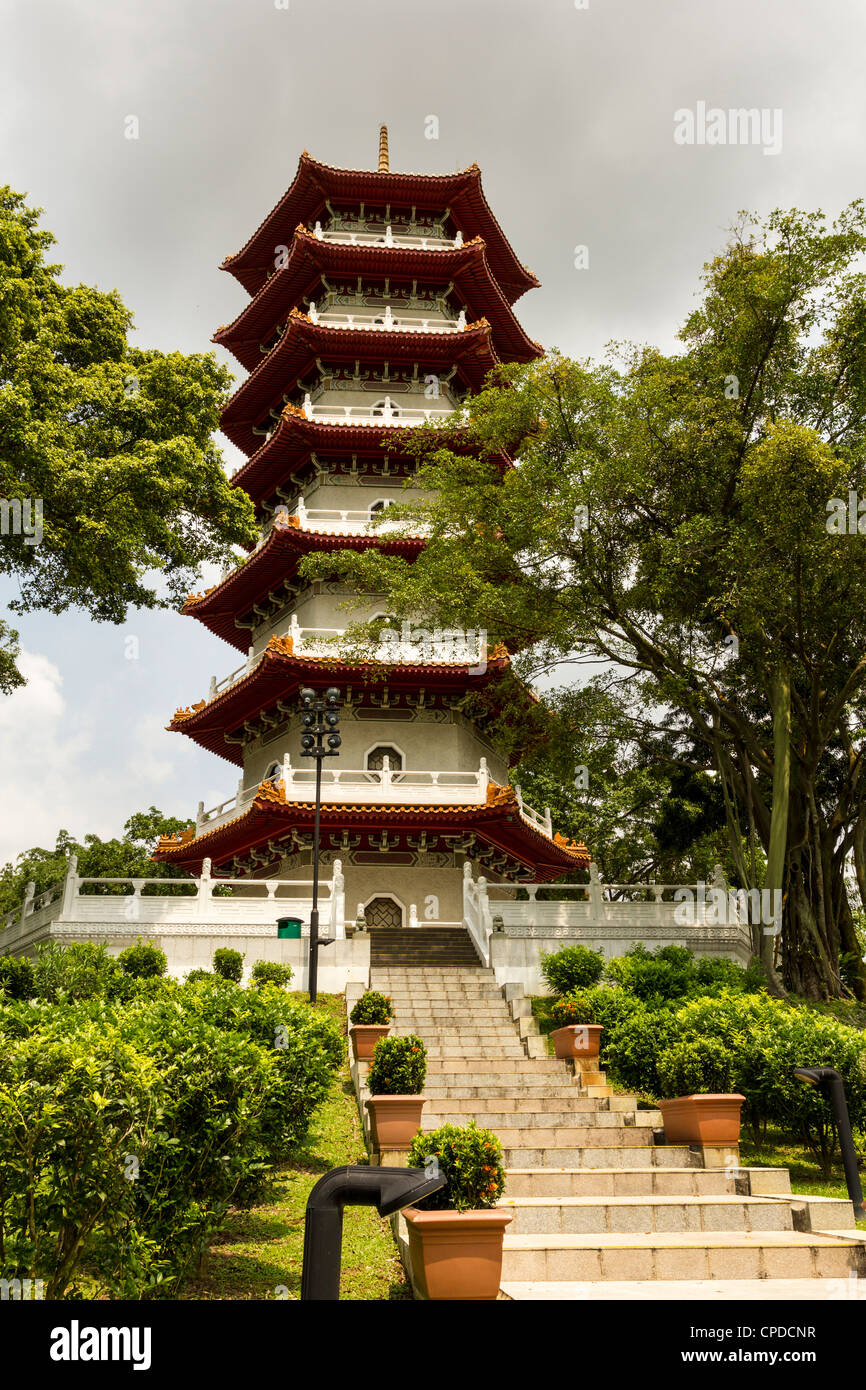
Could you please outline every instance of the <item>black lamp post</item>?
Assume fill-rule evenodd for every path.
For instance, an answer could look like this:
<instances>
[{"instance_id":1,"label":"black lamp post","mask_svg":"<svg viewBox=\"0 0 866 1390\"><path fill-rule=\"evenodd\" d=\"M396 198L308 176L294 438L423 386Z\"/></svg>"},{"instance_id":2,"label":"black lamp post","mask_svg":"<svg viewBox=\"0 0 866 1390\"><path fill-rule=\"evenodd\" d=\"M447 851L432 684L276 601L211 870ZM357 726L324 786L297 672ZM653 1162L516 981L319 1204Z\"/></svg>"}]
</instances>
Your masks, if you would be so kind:
<instances>
[{"instance_id":1,"label":"black lamp post","mask_svg":"<svg viewBox=\"0 0 866 1390\"><path fill-rule=\"evenodd\" d=\"M311 1190L306 1209L301 1294L301 1300L339 1301L343 1211L344 1205L371 1205L376 1207L380 1216L388 1216L418 1201L445 1186L445 1177L430 1177L424 1169L357 1165L337 1168L324 1175Z\"/></svg>"},{"instance_id":2,"label":"black lamp post","mask_svg":"<svg viewBox=\"0 0 866 1390\"><path fill-rule=\"evenodd\" d=\"M848 1194L853 1206L855 1219L866 1217L863 1205L863 1196L857 1158L847 1106L842 1076L836 1069L825 1066L815 1067L794 1067L793 1072L798 1079L818 1088L823 1098L830 1100L836 1126L846 1179Z\"/></svg>"},{"instance_id":3,"label":"black lamp post","mask_svg":"<svg viewBox=\"0 0 866 1390\"><path fill-rule=\"evenodd\" d=\"M327 756L337 756L341 743L339 732L339 690L335 687L328 687L323 697L319 697L313 689L305 688L300 691L303 729L301 740L301 756L316 758L315 809L313 848L313 890L310 923L309 973L309 1000L315 1004L317 997L317 967L319 946L332 945L333 938L319 938L318 887L322 760Z\"/></svg>"}]
</instances>

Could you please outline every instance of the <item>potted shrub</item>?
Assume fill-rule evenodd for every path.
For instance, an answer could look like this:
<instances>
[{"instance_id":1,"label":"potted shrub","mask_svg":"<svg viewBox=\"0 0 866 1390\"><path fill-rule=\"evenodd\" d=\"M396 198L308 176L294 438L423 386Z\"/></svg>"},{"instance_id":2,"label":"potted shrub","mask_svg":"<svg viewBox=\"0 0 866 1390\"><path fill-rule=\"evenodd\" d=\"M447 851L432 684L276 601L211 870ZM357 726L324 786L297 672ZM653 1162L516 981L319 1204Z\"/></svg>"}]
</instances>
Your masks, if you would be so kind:
<instances>
[{"instance_id":1,"label":"potted shrub","mask_svg":"<svg viewBox=\"0 0 866 1390\"><path fill-rule=\"evenodd\" d=\"M741 1111L745 1096L732 1090L732 1061L729 1049L718 1039L703 1037L688 1041L680 1040L660 1053L656 1064L662 1098L659 1102L667 1143L699 1143L707 1145L730 1146L739 1144Z\"/></svg>"},{"instance_id":2,"label":"potted shrub","mask_svg":"<svg viewBox=\"0 0 866 1390\"><path fill-rule=\"evenodd\" d=\"M501 1144L493 1132L478 1128L474 1120L463 1126L447 1124L429 1134L418 1134L412 1142L408 1163L445 1176L445 1187L404 1211L408 1229L410 1258L415 1281L423 1297L432 1300L496 1300L500 1289L504 1232L513 1215L496 1205L505 1187L505 1174Z\"/></svg>"},{"instance_id":3,"label":"potted shrub","mask_svg":"<svg viewBox=\"0 0 866 1390\"><path fill-rule=\"evenodd\" d=\"M367 1080L371 1094L365 1103L370 1115L371 1137L375 1149L406 1149L420 1127L422 1110L426 1099L422 1094L427 1068L427 1052L423 1041L414 1035L383 1038L376 1044Z\"/></svg>"},{"instance_id":4,"label":"potted shrub","mask_svg":"<svg viewBox=\"0 0 866 1390\"><path fill-rule=\"evenodd\" d=\"M388 1034L393 1011L390 998L378 992L367 990L357 1002L350 1013L350 1022L353 1026L350 1031L354 1056L356 1060L371 1060L376 1043Z\"/></svg>"},{"instance_id":5,"label":"potted shrub","mask_svg":"<svg viewBox=\"0 0 866 1390\"><path fill-rule=\"evenodd\" d=\"M563 1059L597 1059L599 1054L602 1025L585 1022L584 1009L580 1001L566 998L558 1001L551 1009L551 1017L556 1026L551 1034L554 1044L556 1057Z\"/></svg>"}]
</instances>

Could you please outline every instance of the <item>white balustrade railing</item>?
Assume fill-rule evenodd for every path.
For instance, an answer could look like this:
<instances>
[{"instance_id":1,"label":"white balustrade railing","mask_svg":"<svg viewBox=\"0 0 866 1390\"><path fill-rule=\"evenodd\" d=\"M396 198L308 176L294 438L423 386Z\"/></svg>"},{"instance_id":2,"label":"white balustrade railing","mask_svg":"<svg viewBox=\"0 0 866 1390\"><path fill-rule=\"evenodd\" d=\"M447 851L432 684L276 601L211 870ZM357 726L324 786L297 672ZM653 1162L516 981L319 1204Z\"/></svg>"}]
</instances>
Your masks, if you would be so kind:
<instances>
[{"instance_id":1,"label":"white balustrade railing","mask_svg":"<svg viewBox=\"0 0 866 1390\"><path fill-rule=\"evenodd\" d=\"M290 515L297 518L299 528L320 533L338 533L358 535L369 535L387 534L405 523L382 521L382 515L388 508L388 503L374 511L370 509L309 508L300 497L291 506L281 505L267 522L257 543L256 550L265 544L274 527L285 523ZM416 528L415 534L420 534L420 528Z\"/></svg>"},{"instance_id":2,"label":"white balustrade railing","mask_svg":"<svg viewBox=\"0 0 866 1390\"><path fill-rule=\"evenodd\" d=\"M395 629L386 629L378 643L357 642L347 635L347 629L325 628L301 628L294 613L286 634L291 637L294 654L309 657L323 657L380 662L384 664L465 665L483 670L487 660L487 633L445 629L418 629L406 636L397 637ZM245 663L220 680L212 675L208 690L208 700L212 700L252 673L264 657L267 647L256 653L252 645Z\"/></svg>"},{"instance_id":3,"label":"white balustrade railing","mask_svg":"<svg viewBox=\"0 0 866 1390\"><path fill-rule=\"evenodd\" d=\"M320 240L342 244L393 247L428 250L448 250L458 248L463 245L463 233L458 230L454 238L424 234L413 235L400 233L394 234L390 225L386 227L384 233L335 229L323 229L318 220L314 228L314 235Z\"/></svg>"},{"instance_id":4,"label":"white balustrade railing","mask_svg":"<svg viewBox=\"0 0 866 1390\"><path fill-rule=\"evenodd\" d=\"M131 929L146 924L275 925L279 916L296 915L308 920L312 901L312 883L308 880L221 878L211 876L211 860L204 859L201 876L184 879L79 876L76 856L70 856L65 881L36 896L30 883L21 906L3 917L2 928L7 935L0 939L0 951L10 948L10 936L21 937L32 926L53 923L130 923ZM322 917L335 937L345 937L345 894L341 860L334 861L332 877L320 880L319 889L322 899Z\"/></svg>"},{"instance_id":5,"label":"white balustrade railing","mask_svg":"<svg viewBox=\"0 0 866 1390\"><path fill-rule=\"evenodd\" d=\"M449 402L437 407L412 407L393 403L390 396L385 396L383 404L337 406L333 402L313 404L310 395L306 394L302 410L307 420L328 424L358 424L364 426L392 426L396 427L415 426L434 421L438 422L455 413L456 407ZM468 417L468 411L462 413L463 423Z\"/></svg>"},{"instance_id":6,"label":"white balustrade railing","mask_svg":"<svg viewBox=\"0 0 866 1390\"><path fill-rule=\"evenodd\" d=\"M461 332L467 328L466 312L462 310L456 318L440 315L412 316L405 314L394 315L388 305L384 312L366 310L353 311L332 309L319 310L312 301L307 312L312 323L328 328L382 332L420 332L438 334Z\"/></svg>"}]
</instances>

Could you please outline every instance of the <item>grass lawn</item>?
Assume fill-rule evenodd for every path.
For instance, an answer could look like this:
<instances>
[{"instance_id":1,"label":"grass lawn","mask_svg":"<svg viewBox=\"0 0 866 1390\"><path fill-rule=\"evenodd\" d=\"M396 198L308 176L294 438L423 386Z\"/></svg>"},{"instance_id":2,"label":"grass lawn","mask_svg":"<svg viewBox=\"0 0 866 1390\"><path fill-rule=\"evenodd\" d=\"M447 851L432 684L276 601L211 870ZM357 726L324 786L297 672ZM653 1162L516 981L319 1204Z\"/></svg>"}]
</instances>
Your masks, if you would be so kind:
<instances>
[{"instance_id":1,"label":"grass lawn","mask_svg":"<svg viewBox=\"0 0 866 1390\"><path fill-rule=\"evenodd\" d=\"M345 1061L325 1103L316 1114L305 1148L277 1170L271 1189L261 1204L246 1211L232 1211L223 1232L210 1247L199 1277L188 1282L181 1297L190 1300L300 1298L305 1206L310 1191L320 1176L336 1166L368 1162L348 1066ZM370 1207L346 1207L344 1219L341 1300L392 1300L412 1297L387 1223ZM341 996L320 996L319 1007L335 1015L345 1025L345 999Z\"/></svg>"},{"instance_id":2,"label":"grass lawn","mask_svg":"<svg viewBox=\"0 0 866 1390\"><path fill-rule=\"evenodd\" d=\"M776 1167L787 1168L790 1172L792 1192L802 1195L806 1195L847 1198L848 1194L841 1162L837 1162L829 1179L823 1178L820 1166L807 1150L791 1141L786 1135L771 1136L765 1146L756 1146L742 1137L740 1147L740 1158L743 1166ZM858 1229L866 1230L866 1218L857 1222Z\"/></svg>"}]
</instances>

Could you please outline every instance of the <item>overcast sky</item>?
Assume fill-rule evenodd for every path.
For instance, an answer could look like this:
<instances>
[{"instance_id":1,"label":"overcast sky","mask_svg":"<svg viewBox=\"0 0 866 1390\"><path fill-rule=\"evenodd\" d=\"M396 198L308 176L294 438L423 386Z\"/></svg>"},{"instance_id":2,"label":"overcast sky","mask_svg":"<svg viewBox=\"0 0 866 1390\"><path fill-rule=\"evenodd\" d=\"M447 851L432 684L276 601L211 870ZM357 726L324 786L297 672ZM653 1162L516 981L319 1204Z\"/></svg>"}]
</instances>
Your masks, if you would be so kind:
<instances>
[{"instance_id":1,"label":"overcast sky","mask_svg":"<svg viewBox=\"0 0 866 1390\"><path fill-rule=\"evenodd\" d=\"M442 173L479 162L488 200L521 260L543 281L516 308L530 335L573 356L599 355L610 339L634 339L672 348L677 327L693 302L702 263L720 247L737 210L795 206L835 213L864 191L866 6L858 0L520 0L287 0L135 0L0 0L0 177L44 209L67 280L117 288L135 315L137 343L166 350L206 351L213 331L236 316L246 297L217 264L242 245L292 180L302 149L335 166L375 168L380 122L389 124L392 169ZM98 625L79 614L19 620L29 686L0 701L0 862L37 843L51 844L58 829L114 835L129 814L152 803L183 816L232 794L237 770L163 730L175 707L203 697L211 673L226 674L238 655L190 620L166 612L131 615L123 628ZM767 154L761 144L677 144L674 112L706 108L760 108L775 122ZM126 660L127 635L139 637L140 659ZM588 247L589 268L575 269L576 246ZM124 138L125 120L139 120L140 139ZM425 139L429 115L438 117L438 139ZM226 466L235 467L239 455L225 442Z\"/></svg>"}]
</instances>

